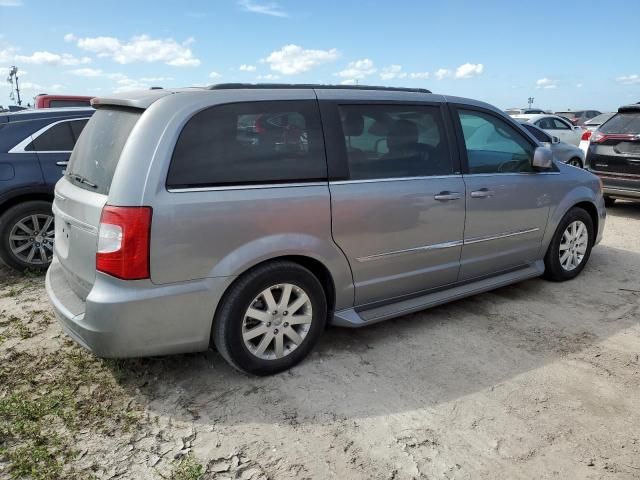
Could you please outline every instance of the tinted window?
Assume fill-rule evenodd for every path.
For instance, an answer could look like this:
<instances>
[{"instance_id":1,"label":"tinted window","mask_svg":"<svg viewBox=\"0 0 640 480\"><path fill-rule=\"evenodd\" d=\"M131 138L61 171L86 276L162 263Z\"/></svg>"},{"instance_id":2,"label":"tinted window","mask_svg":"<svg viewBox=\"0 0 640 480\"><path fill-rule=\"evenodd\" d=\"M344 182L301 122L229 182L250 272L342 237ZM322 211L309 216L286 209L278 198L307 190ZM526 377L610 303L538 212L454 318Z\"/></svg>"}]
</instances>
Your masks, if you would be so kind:
<instances>
[{"instance_id":1,"label":"tinted window","mask_svg":"<svg viewBox=\"0 0 640 480\"><path fill-rule=\"evenodd\" d=\"M316 101L278 101L229 104L209 108L192 117L181 132L174 151L167 179L168 187L207 186L237 184L268 183L290 181L312 181L326 178L326 166L319 115Z\"/></svg>"},{"instance_id":2,"label":"tinted window","mask_svg":"<svg viewBox=\"0 0 640 480\"><path fill-rule=\"evenodd\" d=\"M48 103L50 108L61 107L82 107L91 105L89 100L52 100Z\"/></svg>"},{"instance_id":3,"label":"tinted window","mask_svg":"<svg viewBox=\"0 0 640 480\"><path fill-rule=\"evenodd\" d=\"M553 125L553 129L565 130L569 130L570 128L566 123L558 119L554 118L550 119Z\"/></svg>"},{"instance_id":4,"label":"tinted window","mask_svg":"<svg viewBox=\"0 0 640 480\"><path fill-rule=\"evenodd\" d=\"M617 113L607 122L600 126L599 131L606 133L633 134L640 134L640 112L636 113Z\"/></svg>"},{"instance_id":5,"label":"tinted window","mask_svg":"<svg viewBox=\"0 0 640 480\"><path fill-rule=\"evenodd\" d=\"M75 140L69 121L63 121L53 126L40 135L35 138L32 143L28 145L25 149L30 151L34 150L39 151L70 151L74 148Z\"/></svg>"},{"instance_id":6,"label":"tinted window","mask_svg":"<svg viewBox=\"0 0 640 480\"><path fill-rule=\"evenodd\" d=\"M522 126L532 134L535 138L541 142L551 143L551 137L541 130L532 125L527 123L523 123Z\"/></svg>"},{"instance_id":7,"label":"tinted window","mask_svg":"<svg viewBox=\"0 0 640 480\"><path fill-rule=\"evenodd\" d=\"M551 118L546 117L539 120L535 122L535 125L542 129L546 129L547 130L556 128Z\"/></svg>"},{"instance_id":8,"label":"tinted window","mask_svg":"<svg viewBox=\"0 0 640 480\"><path fill-rule=\"evenodd\" d=\"M339 107L351 179L397 178L423 176L444 175L453 173L452 164L439 108L426 106L381 105L351 105Z\"/></svg>"},{"instance_id":9,"label":"tinted window","mask_svg":"<svg viewBox=\"0 0 640 480\"><path fill-rule=\"evenodd\" d=\"M133 109L99 108L84 129L71 155L67 170L69 179L79 186L88 190L104 194L109 192L112 179L123 148L142 111ZM74 179L74 174L84 177L87 181L96 185L95 188Z\"/></svg>"},{"instance_id":10,"label":"tinted window","mask_svg":"<svg viewBox=\"0 0 640 480\"><path fill-rule=\"evenodd\" d=\"M458 113L463 132L467 153L469 168L469 173L491 173L524 172L532 171L531 164L534 146L528 141L510 125L501 119L485 113L476 111L459 110Z\"/></svg>"},{"instance_id":11,"label":"tinted window","mask_svg":"<svg viewBox=\"0 0 640 480\"><path fill-rule=\"evenodd\" d=\"M86 120L77 120L71 121L69 122L74 138L74 139L76 143L78 139L86 124L88 120L84 119Z\"/></svg>"}]
</instances>

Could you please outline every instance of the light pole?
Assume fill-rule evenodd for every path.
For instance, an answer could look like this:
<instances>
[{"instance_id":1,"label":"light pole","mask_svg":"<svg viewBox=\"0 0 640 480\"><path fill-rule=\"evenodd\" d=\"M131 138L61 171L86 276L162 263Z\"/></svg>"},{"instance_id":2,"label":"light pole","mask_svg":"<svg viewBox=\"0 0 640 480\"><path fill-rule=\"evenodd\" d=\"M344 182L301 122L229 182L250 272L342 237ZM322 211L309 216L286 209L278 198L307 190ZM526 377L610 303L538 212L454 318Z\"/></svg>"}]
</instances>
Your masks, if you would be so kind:
<instances>
[{"instance_id":1,"label":"light pole","mask_svg":"<svg viewBox=\"0 0 640 480\"><path fill-rule=\"evenodd\" d=\"M18 68L15 66L11 66L9 72L9 74L6 81L12 85L12 90L9 97L13 100L17 97L17 102L18 106L21 106L21 101L19 85ZM16 97L14 97L13 87L14 81L15 77L15 93Z\"/></svg>"},{"instance_id":2,"label":"light pole","mask_svg":"<svg viewBox=\"0 0 640 480\"><path fill-rule=\"evenodd\" d=\"M529 96L528 101L529 108L533 108L532 107L534 101L534 97L530 97Z\"/></svg>"}]
</instances>

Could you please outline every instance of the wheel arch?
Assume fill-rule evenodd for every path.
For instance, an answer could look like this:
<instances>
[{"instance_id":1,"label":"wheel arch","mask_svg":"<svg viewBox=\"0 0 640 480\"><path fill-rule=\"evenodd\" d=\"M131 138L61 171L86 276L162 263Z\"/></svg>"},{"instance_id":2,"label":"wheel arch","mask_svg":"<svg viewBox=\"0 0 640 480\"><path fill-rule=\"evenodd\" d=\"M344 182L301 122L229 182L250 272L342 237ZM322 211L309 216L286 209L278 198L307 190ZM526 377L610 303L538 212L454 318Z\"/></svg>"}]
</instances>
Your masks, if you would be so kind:
<instances>
[{"instance_id":1,"label":"wheel arch","mask_svg":"<svg viewBox=\"0 0 640 480\"><path fill-rule=\"evenodd\" d=\"M25 191L13 192L13 194L0 199L0 215L2 215L11 208L22 203L30 201L44 201L52 203L54 198L53 193L41 190L34 190L32 191Z\"/></svg>"}]
</instances>

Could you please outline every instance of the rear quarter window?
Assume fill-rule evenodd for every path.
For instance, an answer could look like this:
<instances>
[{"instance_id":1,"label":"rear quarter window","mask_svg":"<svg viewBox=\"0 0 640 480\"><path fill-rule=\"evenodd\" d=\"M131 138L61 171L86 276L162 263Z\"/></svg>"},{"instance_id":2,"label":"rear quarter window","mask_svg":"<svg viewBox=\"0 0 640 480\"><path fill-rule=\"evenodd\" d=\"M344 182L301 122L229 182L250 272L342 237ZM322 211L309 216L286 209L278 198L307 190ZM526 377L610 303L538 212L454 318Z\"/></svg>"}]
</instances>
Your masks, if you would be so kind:
<instances>
[{"instance_id":1,"label":"rear quarter window","mask_svg":"<svg viewBox=\"0 0 640 480\"><path fill-rule=\"evenodd\" d=\"M167 178L167 188L179 188L270 183L315 181L325 179L327 175L320 121L317 104L313 101L284 101L272 102L257 102L228 104L211 107L196 114L187 123L180 134L174 150Z\"/></svg>"}]
</instances>

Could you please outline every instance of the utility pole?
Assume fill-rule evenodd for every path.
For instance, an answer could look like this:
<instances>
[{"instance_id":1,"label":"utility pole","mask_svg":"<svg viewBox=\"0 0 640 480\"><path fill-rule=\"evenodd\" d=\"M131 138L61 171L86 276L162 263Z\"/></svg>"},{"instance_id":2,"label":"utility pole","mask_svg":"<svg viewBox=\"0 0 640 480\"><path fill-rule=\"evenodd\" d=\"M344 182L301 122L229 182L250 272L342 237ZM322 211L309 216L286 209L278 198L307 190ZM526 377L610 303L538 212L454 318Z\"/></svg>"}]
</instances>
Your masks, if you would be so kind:
<instances>
[{"instance_id":1,"label":"utility pole","mask_svg":"<svg viewBox=\"0 0 640 480\"><path fill-rule=\"evenodd\" d=\"M9 74L6 81L12 85L12 89L9 97L13 100L17 100L17 105L21 107L21 101L19 85L18 69L16 66L12 66L9 71ZM14 78L15 80L15 96L14 93Z\"/></svg>"},{"instance_id":2,"label":"utility pole","mask_svg":"<svg viewBox=\"0 0 640 480\"><path fill-rule=\"evenodd\" d=\"M529 108L533 108L532 107L534 101L534 97L529 97L528 100L528 104Z\"/></svg>"}]
</instances>

